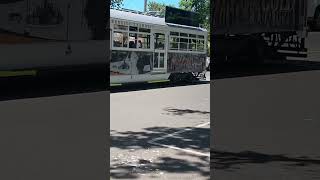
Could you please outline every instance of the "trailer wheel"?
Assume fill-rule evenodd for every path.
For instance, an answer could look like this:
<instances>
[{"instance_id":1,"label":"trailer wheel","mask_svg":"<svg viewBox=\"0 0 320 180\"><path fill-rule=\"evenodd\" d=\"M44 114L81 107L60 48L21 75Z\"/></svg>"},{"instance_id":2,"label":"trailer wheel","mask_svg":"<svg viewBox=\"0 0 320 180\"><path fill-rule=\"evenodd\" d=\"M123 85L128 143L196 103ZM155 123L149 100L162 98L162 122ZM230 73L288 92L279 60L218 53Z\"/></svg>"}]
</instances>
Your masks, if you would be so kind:
<instances>
[{"instance_id":1,"label":"trailer wheel","mask_svg":"<svg viewBox=\"0 0 320 180\"><path fill-rule=\"evenodd\" d=\"M198 80L193 74L194 73L190 72L188 73L174 73L170 75L169 79L171 83L192 83Z\"/></svg>"},{"instance_id":2,"label":"trailer wheel","mask_svg":"<svg viewBox=\"0 0 320 180\"><path fill-rule=\"evenodd\" d=\"M192 83L199 80L191 71L190 73L186 73L185 80L186 83ZM197 74L200 75L200 73Z\"/></svg>"},{"instance_id":3,"label":"trailer wheel","mask_svg":"<svg viewBox=\"0 0 320 180\"><path fill-rule=\"evenodd\" d=\"M172 73L169 78L170 82L174 84L180 83L183 82L184 78L182 73Z\"/></svg>"},{"instance_id":4,"label":"trailer wheel","mask_svg":"<svg viewBox=\"0 0 320 180\"><path fill-rule=\"evenodd\" d=\"M317 6L317 7L315 11L313 23L313 29L316 30L320 30L320 6Z\"/></svg>"},{"instance_id":5,"label":"trailer wheel","mask_svg":"<svg viewBox=\"0 0 320 180\"><path fill-rule=\"evenodd\" d=\"M251 48L253 51L250 56L250 61L256 64L260 64L264 63L266 56L266 47L267 47L264 40L259 38L260 39L253 39L250 44L252 44Z\"/></svg>"},{"instance_id":6,"label":"trailer wheel","mask_svg":"<svg viewBox=\"0 0 320 180\"><path fill-rule=\"evenodd\" d=\"M226 63L227 61L226 62L227 57L225 56L219 56L217 57L213 57L213 61L212 59L214 65L217 65Z\"/></svg>"}]
</instances>

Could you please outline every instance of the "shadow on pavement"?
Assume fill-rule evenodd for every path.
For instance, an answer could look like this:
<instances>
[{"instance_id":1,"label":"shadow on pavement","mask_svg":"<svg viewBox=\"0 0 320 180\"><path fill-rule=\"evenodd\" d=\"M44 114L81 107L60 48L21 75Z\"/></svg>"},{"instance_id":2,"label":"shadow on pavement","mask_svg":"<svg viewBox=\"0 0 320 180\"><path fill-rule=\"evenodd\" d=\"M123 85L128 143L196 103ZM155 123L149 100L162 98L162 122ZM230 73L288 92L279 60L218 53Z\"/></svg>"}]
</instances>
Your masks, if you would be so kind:
<instances>
[{"instance_id":1,"label":"shadow on pavement","mask_svg":"<svg viewBox=\"0 0 320 180\"><path fill-rule=\"evenodd\" d=\"M208 115L211 113L207 111L192 110L190 109L184 109L168 108L163 109L168 112L174 114L172 115L177 115L182 116L186 114L193 114Z\"/></svg>"},{"instance_id":2,"label":"shadow on pavement","mask_svg":"<svg viewBox=\"0 0 320 180\"><path fill-rule=\"evenodd\" d=\"M303 156L301 157L290 157L285 155L279 154L265 154L251 151L235 152L220 151L216 150L211 150L210 155L211 153L211 165L213 169L220 170L228 170L239 169L240 165L249 164L259 164L275 162L283 163L286 166L292 166L299 167L304 166L315 165L319 166L320 164L320 159L312 159L308 157Z\"/></svg>"},{"instance_id":3,"label":"shadow on pavement","mask_svg":"<svg viewBox=\"0 0 320 180\"><path fill-rule=\"evenodd\" d=\"M102 91L106 91L108 87L107 81L105 77L106 76L99 72L86 72L84 71L80 73L70 73L50 75L37 76L33 76L13 77L0 78L1 89L0 90L0 101L4 101L9 100L30 98L45 97L74 94L94 92Z\"/></svg>"},{"instance_id":4,"label":"shadow on pavement","mask_svg":"<svg viewBox=\"0 0 320 180\"><path fill-rule=\"evenodd\" d=\"M247 64L230 64L216 65L216 67L213 67L213 73L211 73L211 79L221 79L252 76L264 75L275 74L306 71L320 70L320 62L309 61L301 60L286 60L288 61L276 62L272 63L272 62L264 64L259 65Z\"/></svg>"},{"instance_id":5,"label":"shadow on pavement","mask_svg":"<svg viewBox=\"0 0 320 180\"><path fill-rule=\"evenodd\" d=\"M110 87L110 92L113 93L119 93L124 92L137 91L148 90L164 88L177 87L189 86L196 85L208 84L211 82L207 81L196 81L198 82L188 83L176 83L174 84L169 82L153 83L137 83L127 84L120 86L118 86Z\"/></svg>"},{"instance_id":6,"label":"shadow on pavement","mask_svg":"<svg viewBox=\"0 0 320 180\"><path fill-rule=\"evenodd\" d=\"M169 157L162 157L157 160L158 162L154 163L150 163L147 165L141 166L137 168L138 167L127 166L129 165L124 165L120 167L115 167L111 166L110 169L111 173L110 174L112 178L121 179L139 179L141 174L144 174L152 172L157 171L168 173L192 173L196 172L200 174L202 176L207 177L210 175L209 171L204 171L200 168L205 168L209 166L209 160L205 163L193 162L188 161L188 160ZM145 163L144 160L140 160L140 162Z\"/></svg>"},{"instance_id":7,"label":"shadow on pavement","mask_svg":"<svg viewBox=\"0 0 320 180\"><path fill-rule=\"evenodd\" d=\"M209 167L210 165L209 158L205 158L201 156L197 156L190 154L182 153L178 150L176 154L185 156L180 158L164 156L155 154L156 160L152 163L140 158L138 164L134 166L123 163L118 163L112 160L110 164L111 176L113 178L131 179L140 177L139 172L146 174L147 173L153 173L156 171L160 171L166 173L196 173L204 177L209 177L210 173ZM140 149L157 149L162 147L160 146L148 143L148 142L160 137L183 130L186 128L156 127L149 127L140 132L131 132L133 131L124 132L110 131L111 139L111 148L115 148L123 150ZM191 149L197 151L203 151L210 152L210 128L192 128L192 130L187 133L177 133L174 137L170 137L156 141L157 143L175 146L184 149ZM199 160L195 161L188 160L188 157L195 157Z\"/></svg>"},{"instance_id":8,"label":"shadow on pavement","mask_svg":"<svg viewBox=\"0 0 320 180\"><path fill-rule=\"evenodd\" d=\"M144 131L138 132L131 132L133 131L124 132L110 131L111 139L111 147L122 149L148 148L159 148L159 146L148 143L150 141L165 135L183 130L186 128L191 128L191 127L178 128L162 127L152 127L148 128L145 128ZM179 140L179 148L187 148L196 150L200 150L209 152L210 148L209 146L210 140L210 128L192 128L192 134L185 133L181 133L175 134L175 137L173 139ZM194 137L191 135L197 135L197 137ZM166 143L172 143L171 141Z\"/></svg>"}]
</instances>

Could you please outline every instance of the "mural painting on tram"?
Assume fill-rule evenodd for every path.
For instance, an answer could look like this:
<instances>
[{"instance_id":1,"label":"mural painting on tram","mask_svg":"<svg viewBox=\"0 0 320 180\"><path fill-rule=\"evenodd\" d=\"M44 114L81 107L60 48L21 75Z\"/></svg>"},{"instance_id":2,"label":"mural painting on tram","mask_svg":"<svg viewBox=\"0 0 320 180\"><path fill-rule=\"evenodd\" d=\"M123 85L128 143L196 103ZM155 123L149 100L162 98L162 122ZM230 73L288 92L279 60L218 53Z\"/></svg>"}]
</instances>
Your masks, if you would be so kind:
<instances>
[{"instance_id":1,"label":"mural painting on tram","mask_svg":"<svg viewBox=\"0 0 320 180\"><path fill-rule=\"evenodd\" d=\"M152 60L153 56L152 52L132 51L114 50L113 52L112 50L110 69L110 75L133 75L146 74L151 72L152 70Z\"/></svg>"},{"instance_id":2,"label":"mural painting on tram","mask_svg":"<svg viewBox=\"0 0 320 180\"><path fill-rule=\"evenodd\" d=\"M181 53L168 53L168 72L172 73L175 72L201 72L204 70L206 63L206 54L201 54Z\"/></svg>"}]
</instances>

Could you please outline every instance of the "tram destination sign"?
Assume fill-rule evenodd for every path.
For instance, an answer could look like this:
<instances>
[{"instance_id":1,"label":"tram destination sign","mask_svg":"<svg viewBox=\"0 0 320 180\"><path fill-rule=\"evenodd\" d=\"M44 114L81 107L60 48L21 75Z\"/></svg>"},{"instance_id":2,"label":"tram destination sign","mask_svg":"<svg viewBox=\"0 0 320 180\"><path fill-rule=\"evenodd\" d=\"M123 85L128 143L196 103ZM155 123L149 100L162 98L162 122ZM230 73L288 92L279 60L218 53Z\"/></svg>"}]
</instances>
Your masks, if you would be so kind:
<instances>
[{"instance_id":1,"label":"tram destination sign","mask_svg":"<svg viewBox=\"0 0 320 180\"><path fill-rule=\"evenodd\" d=\"M165 17L165 22L168 23L183 25L191 26L195 27L199 27L200 23L199 18L199 14L195 12L188 11L172 7L166 6Z\"/></svg>"}]
</instances>

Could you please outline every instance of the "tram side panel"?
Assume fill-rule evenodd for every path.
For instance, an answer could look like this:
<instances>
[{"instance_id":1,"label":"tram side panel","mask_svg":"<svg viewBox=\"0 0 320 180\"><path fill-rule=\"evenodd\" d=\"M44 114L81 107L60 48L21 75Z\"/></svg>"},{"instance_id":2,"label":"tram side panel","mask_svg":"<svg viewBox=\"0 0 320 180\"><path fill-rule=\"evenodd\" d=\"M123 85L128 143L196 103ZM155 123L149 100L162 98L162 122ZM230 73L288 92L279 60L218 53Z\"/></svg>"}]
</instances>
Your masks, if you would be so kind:
<instances>
[{"instance_id":1,"label":"tram side panel","mask_svg":"<svg viewBox=\"0 0 320 180\"><path fill-rule=\"evenodd\" d=\"M167 68L169 73L181 73L198 72L202 72L205 70L206 64L206 54L201 54L181 53L170 53L169 51L168 56L168 68Z\"/></svg>"}]
</instances>

